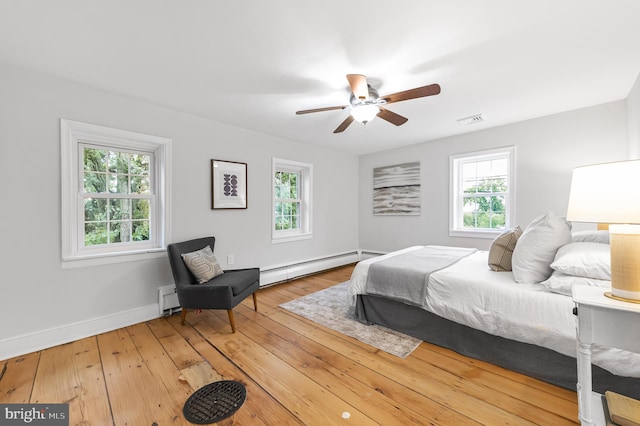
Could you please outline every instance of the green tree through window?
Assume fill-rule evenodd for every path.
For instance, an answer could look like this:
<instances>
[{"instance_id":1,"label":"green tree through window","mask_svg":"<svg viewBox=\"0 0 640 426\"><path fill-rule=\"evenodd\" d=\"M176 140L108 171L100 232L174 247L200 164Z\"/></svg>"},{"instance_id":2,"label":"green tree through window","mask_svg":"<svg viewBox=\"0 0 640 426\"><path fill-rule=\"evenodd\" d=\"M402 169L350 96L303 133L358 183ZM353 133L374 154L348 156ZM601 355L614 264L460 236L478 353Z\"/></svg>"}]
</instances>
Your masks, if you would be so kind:
<instances>
[{"instance_id":1,"label":"green tree through window","mask_svg":"<svg viewBox=\"0 0 640 426\"><path fill-rule=\"evenodd\" d=\"M300 227L300 214L299 177L298 173L283 171L277 171L275 174L275 229L279 231L297 229Z\"/></svg>"},{"instance_id":2,"label":"green tree through window","mask_svg":"<svg viewBox=\"0 0 640 426\"><path fill-rule=\"evenodd\" d=\"M83 181L84 211L84 245L88 246L131 242L136 241L147 241L150 237L151 196L150 177L151 154L112 150L96 147L84 146L82 150L84 162Z\"/></svg>"},{"instance_id":3,"label":"green tree through window","mask_svg":"<svg viewBox=\"0 0 640 426\"><path fill-rule=\"evenodd\" d=\"M514 213L513 193L514 171L514 147L504 147L495 149L455 155L450 157L451 177L451 200L450 235L457 236L490 237L496 233L509 227Z\"/></svg>"}]
</instances>

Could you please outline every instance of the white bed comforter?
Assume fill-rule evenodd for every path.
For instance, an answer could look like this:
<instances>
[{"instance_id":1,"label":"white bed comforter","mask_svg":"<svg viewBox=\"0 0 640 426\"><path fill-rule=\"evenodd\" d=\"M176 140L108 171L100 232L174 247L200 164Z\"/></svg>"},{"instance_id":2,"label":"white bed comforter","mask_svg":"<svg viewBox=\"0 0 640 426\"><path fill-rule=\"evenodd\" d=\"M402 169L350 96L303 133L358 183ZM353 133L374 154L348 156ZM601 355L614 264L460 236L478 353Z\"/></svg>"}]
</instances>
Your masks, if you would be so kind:
<instances>
[{"instance_id":1,"label":"white bed comforter","mask_svg":"<svg viewBox=\"0 0 640 426\"><path fill-rule=\"evenodd\" d=\"M576 318L572 312L574 305L571 297L551 292L543 285L515 283L512 272L493 272L487 265L487 251L479 251L462 259L453 265L431 274L424 303L425 309L442 317L494 335L551 349L568 356L576 358ZM635 377L640 377L640 354L594 345L592 356L593 363L617 375ZM351 295L366 294L367 274L371 263L424 247L416 246L359 262L354 269L350 282L349 289Z\"/></svg>"}]
</instances>

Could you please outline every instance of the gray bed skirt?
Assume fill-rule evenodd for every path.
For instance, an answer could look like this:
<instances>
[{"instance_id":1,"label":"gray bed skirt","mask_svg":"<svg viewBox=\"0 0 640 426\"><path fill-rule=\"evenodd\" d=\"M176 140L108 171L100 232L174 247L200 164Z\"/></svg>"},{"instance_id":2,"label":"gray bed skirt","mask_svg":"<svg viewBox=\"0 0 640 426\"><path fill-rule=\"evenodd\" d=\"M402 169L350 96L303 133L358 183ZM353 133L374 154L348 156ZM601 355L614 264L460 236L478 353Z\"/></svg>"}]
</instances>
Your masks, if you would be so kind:
<instances>
[{"instance_id":1,"label":"gray bed skirt","mask_svg":"<svg viewBox=\"0 0 640 426\"><path fill-rule=\"evenodd\" d=\"M356 320L366 324L377 324L390 328L470 357L488 362L567 389L576 391L577 375L577 366L576 359L549 349L500 337L448 320L417 307L381 297L369 295L358 295L356 307ZM640 379L616 376L601 368L592 366L593 391L604 394L607 389L640 400Z\"/></svg>"}]
</instances>

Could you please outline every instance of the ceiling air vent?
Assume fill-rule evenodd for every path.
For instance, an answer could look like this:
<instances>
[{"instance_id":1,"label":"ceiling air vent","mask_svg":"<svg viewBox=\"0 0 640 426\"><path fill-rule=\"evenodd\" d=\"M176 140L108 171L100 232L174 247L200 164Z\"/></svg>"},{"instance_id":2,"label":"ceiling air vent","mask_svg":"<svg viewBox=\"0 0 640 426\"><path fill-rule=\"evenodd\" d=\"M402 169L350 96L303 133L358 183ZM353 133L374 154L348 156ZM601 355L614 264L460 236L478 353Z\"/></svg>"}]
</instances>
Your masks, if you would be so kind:
<instances>
[{"instance_id":1,"label":"ceiling air vent","mask_svg":"<svg viewBox=\"0 0 640 426\"><path fill-rule=\"evenodd\" d=\"M484 118L483 118L482 114L477 114L472 116L463 118L457 120L459 124L464 125L470 125L479 123L484 122Z\"/></svg>"}]
</instances>

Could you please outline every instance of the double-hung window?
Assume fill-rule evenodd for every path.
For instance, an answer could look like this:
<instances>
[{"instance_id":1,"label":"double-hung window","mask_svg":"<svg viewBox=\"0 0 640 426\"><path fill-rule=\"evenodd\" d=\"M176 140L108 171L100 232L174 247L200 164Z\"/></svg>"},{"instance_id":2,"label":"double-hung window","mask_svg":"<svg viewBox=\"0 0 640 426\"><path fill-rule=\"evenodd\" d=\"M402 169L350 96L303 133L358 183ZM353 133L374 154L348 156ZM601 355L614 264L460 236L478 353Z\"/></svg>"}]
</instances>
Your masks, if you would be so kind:
<instances>
[{"instance_id":1,"label":"double-hung window","mask_svg":"<svg viewBox=\"0 0 640 426\"><path fill-rule=\"evenodd\" d=\"M63 260L99 259L114 255L135 255L162 250L168 237L168 206L169 198L168 183L170 139L162 138L66 120L61 121L62 156Z\"/></svg>"},{"instance_id":2,"label":"double-hung window","mask_svg":"<svg viewBox=\"0 0 640 426\"><path fill-rule=\"evenodd\" d=\"M276 243L302 239L311 237L311 202L312 180L312 165L293 161L273 158L273 201L272 242Z\"/></svg>"},{"instance_id":3,"label":"double-hung window","mask_svg":"<svg viewBox=\"0 0 640 426\"><path fill-rule=\"evenodd\" d=\"M450 235L485 238L493 238L497 234L510 227L513 219L515 202L514 197L514 147L507 147L497 149L450 156L450 182L451 186L450 225Z\"/></svg>"}]
</instances>

